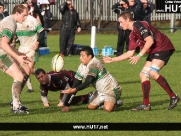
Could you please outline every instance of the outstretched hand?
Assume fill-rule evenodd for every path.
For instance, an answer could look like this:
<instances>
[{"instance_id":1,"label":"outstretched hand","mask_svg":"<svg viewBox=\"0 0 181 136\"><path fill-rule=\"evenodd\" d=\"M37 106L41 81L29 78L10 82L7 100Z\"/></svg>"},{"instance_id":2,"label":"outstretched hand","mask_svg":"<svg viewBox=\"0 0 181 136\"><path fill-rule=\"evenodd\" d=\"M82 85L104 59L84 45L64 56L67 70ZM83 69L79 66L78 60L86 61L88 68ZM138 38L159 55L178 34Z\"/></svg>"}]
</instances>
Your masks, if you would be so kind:
<instances>
[{"instance_id":1,"label":"outstretched hand","mask_svg":"<svg viewBox=\"0 0 181 136\"><path fill-rule=\"evenodd\" d=\"M112 58L107 56L106 57L102 57L104 58L102 59L104 63L111 63L112 62Z\"/></svg>"},{"instance_id":2,"label":"outstretched hand","mask_svg":"<svg viewBox=\"0 0 181 136\"><path fill-rule=\"evenodd\" d=\"M62 90L61 93L66 94L71 94L76 92L76 88L70 88L66 90Z\"/></svg>"},{"instance_id":3,"label":"outstretched hand","mask_svg":"<svg viewBox=\"0 0 181 136\"><path fill-rule=\"evenodd\" d=\"M140 57L138 56L134 56L129 58L130 64L136 64L140 59Z\"/></svg>"}]
</instances>

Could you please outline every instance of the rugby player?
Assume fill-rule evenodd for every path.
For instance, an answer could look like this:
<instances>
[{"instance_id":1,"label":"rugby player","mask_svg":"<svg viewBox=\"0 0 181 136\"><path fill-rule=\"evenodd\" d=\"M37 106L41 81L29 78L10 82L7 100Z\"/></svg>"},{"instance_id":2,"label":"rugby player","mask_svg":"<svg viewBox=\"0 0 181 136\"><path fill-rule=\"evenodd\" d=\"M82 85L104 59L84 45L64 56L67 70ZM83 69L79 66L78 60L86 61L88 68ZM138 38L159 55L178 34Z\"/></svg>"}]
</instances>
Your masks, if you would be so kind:
<instances>
[{"instance_id":1,"label":"rugby player","mask_svg":"<svg viewBox=\"0 0 181 136\"><path fill-rule=\"evenodd\" d=\"M122 61L128 59L130 59L129 60L131 64L135 64L139 61L141 57L148 53L148 58L147 56L146 61L139 75L140 75L141 84L142 88L143 100L142 104L130 110L135 111L143 110L147 111L151 110L151 107L149 99L150 97L150 87L151 89L150 81L150 77L154 80L166 91L170 98L170 103L168 109L168 110L172 110L176 106L180 99L178 95L174 93L167 81L163 76L159 74L159 71L166 65L170 58L173 53L174 53L175 49L173 45L167 36L162 33L150 25L145 21L133 21L133 16L128 12L122 12L119 17L118 19L122 28L125 30L131 30L131 32L129 38L130 42L129 43L129 50L125 53L120 56L112 58L111 57L107 57L103 58L103 62L108 63ZM137 47L140 47L141 51L138 55L133 56Z\"/></svg>"},{"instance_id":2,"label":"rugby player","mask_svg":"<svg viewBox=\"0 0 181 136\"><path fill-rule=\"evenodd\" d=\"M26 19L28 15L28 11L26 7L22 5L16 5L13 9L12 14L0 21L0 68L3 72L7 74L11 77L13 78L12 91L12 95L13 103L12 112L15 113L23 113L27 114L29 113L27 110L23 109L21 104L20 101L20 94L28 78L28 74L30 71L28 64L30 61L26 55L17 51L13 46L10 46L16 34L17 22L22 23ZM23 68L23 73L22 71Z\"/></svg>"},{"instance_id":3,"label":"rugby player","mask_svg":"<svg viewBox=\"0 0 181 136\"><path fill-rule=\"evenodd\" d=\"M75 76L73 87L66 90L62 91L62 93L69 94L73 93L69 99L68 96L65 102L65 107L61 110L65 111L69 111L69 105L76 92L82 90L86 88L90 85L92 84L95 89L95 91L90 99L88 106L88 109L92 110L96 109L101 105L103 105L103 109L108 112L109 112L113 111L117 101L119 100L122 92L121 87L115 79L104 67L100 60L99 60L95 57L94 56L92 48L88 46L86 46L81 50L80 55L80 59L81 63L79 66ZM86 81L82 83L83 78Z\"/></svg>"},{"instance_id":4,"label":"rugby player","mask_svg":"<svg viewBox=\"0 0 181 136\"><path fill-rule=\"evenodd\" d=\"M55 92L67 89L70 87L72 87L74 79L75 73L74 71L68 70L62 70L59 72L57 72L51 71L47 73L42 69L40 68L35 71L35 76L40 83L41 99L45 107L49 107L50 105L49 101L47 96L49 91ZM74 105L82 101L82 103L87 103L88 101L89 96L91 93L87 94L74 97L73 102L72 100L71 105ZM64 102L67 96L66 94L62 95L61 92L59 98L59 102L57 106L57 107L61 107L64 106Z\"/></svg>"}]
</instances>

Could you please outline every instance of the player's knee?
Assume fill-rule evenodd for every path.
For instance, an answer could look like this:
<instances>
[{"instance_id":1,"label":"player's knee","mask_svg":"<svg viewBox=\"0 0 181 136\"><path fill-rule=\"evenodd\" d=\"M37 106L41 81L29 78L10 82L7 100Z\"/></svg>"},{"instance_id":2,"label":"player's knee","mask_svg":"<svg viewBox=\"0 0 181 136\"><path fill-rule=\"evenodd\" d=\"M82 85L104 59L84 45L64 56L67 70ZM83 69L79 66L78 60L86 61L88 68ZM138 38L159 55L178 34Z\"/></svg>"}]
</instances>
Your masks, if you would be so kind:
<instances>
[{"instance_id":1,"label":"player's knee","mask_svg":"<svg viewBox=\"0 0 181 136\"><path fill-rule=\"evenodd\" d=\"M150 68L149 74L155 81L157 79L158 75L158 73L160 69L158 66L153 64Z\"/></svg>"},{"instance_id":2,"label":"player's knee","mask_svg":"<svg viewBox=\"0 0 181 136\"><path fill-rule=\"evenodd\" d=\"M108 107L104 107L103 110L107 112L112 112L114 108Z\"/></svg>"},{"instance_id":3,"label":"player's knee","mask_svg":"<svg viewBox=\"0 0 181 136\"><path fill-rule=\"evenodd\" d=\"M17 74L16 72L16 75L12 78L14 78L14 80L18 81L23 82L24 77L22 73Z\"/></svg>"},{"instance_id":4,"label":"player's knee","mask_svg":"<svg viewBox=\"0 0 181 136\"><path fill-rule=\"evenodd\" d=\"M93 104L88 104L87 108L90 110L93 110L97 108L99 106L91 105Z\"/></svg>"},{"instance_id":5,"label":"player's knee","mask_svg":"<svg viewBox=\"0 0 181 136\"><path fill-rule=\"evenodd\" d=\"M139 75L142 80L143 77L150 78L149 72L150 68L146 67L144 67L140 73L140 75Z\"/></svg>"}]
</instances>

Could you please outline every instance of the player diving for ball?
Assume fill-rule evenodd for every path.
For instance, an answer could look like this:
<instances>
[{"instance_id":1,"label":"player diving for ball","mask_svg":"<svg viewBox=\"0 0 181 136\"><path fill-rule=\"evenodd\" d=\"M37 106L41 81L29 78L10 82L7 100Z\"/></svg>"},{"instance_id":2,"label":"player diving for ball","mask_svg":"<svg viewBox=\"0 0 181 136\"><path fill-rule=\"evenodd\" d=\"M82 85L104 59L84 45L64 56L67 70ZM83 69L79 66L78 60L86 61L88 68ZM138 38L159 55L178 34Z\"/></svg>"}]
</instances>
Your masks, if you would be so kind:
<instances>
[{"instance_id":1,"label":"player diving for ball","mask_svg":"<svg viewBox=\"0 0 181 136\"><path fill-rule=\"evenodd\" d=\"M30 74L34 74L35 69L34 66L36 61L37 63L38 59L38 51L37 49L40 41L43 40L44 37L43 28L37 19L30 15L30 8L27 2L22 2L21 4L28 8L29 12L28 12L29 14L26 19L22 24L18 23L17 24L17 28L16 33L20 43L20 45L18 49L18 51L23 53L27 53L26 55L30 58L32 58L32 62L28 64L30 65L28 66L32 69L31 70ZM28 88L27 92L32 92L33 90L30 80L30 78L28 78L27 84ZM39 32L39 36L38 34Z\"/></svg>"},{"instance_id":2,"label":"player diving for ball","mask_svg":"<svg viewBox=\"0 0 181 136\"><path fill-rule=\"evenodd\" d=\"M74 71L68 70L62 70L59 72L57 72L51 71L47 73L42 69L40 68L35 71L35 76L40 83L41 99L45 107L49 107L50 105L49 101L48 100L48 92L50 91L55 92L63 90L67 88L72 87L74 79L75 73ZM74 97L73 102L72 100L71 104L74 105L82 101L82 103L88 103L89 93L87 94ZM57 106L57 107L61 107L64 106L64 100L66 99L67 95L65 94L62 96L61 92L59 98L59 102Z\"/></svg>"},{"instance_id":3,"label":"player diving for ball","mask_svg":"<svg viewBox=\"0 0 181 136\"><path fill-rule=\"evenodd\" d=\"M122 91L120 86L113 76L106 70L100 60L99 60L95 57L94 56L92 48L88 46L86 46L81 50L80 55L80 59L81 63L79 66L75 76L74 82L72 87L67 90L63 90L62 93L69 94L64 104L65 106L62 110L66 112L70 110L69 105L76 92L87 88L91 83L96 90L91 97L88 105L88 109L92 110L96 109L101 105L103 105L103 109L108 112L109 112L113 111L116 105L116 103L120 98ZM83 78L86 81L82 83Z\"/></svg>"}]
</instances>

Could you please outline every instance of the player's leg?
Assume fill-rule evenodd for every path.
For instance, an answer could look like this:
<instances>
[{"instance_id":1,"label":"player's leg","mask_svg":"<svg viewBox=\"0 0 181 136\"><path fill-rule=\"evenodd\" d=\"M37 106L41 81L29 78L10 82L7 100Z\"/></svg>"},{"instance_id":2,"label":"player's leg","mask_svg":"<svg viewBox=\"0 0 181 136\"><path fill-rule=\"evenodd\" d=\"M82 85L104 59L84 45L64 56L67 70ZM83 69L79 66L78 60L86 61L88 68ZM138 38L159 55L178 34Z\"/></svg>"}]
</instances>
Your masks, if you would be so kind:
<instances>
[{"instance_id":1,"label":"player's leg","mask_svg":"<svg viewBox=\"0 0 181 136\"><path fill-rule=\"evenodd\" d=\"M89 100L93 93L91 91L90 93L82 95L76 96L73 98L70 104L71 105L75 105L79 103L80 102L82 102L82 104L87 104ZM56 106L59 107L63 107L64 105L65 100L66 100L69 95L65 94L64 93L62 99L60 99L60 101L58 105Z\"/></svg>"},{"instance_id":2,"label":"player's leg","mask_svg":"<svg viewBox=\"0 0 181 136\"><path fill-rule=\"evenodd\" d=\"M149 74L150 74L151 77L166 91L170 98L170 104L168 108L170 110L177 106L177 104L180 99L177 95L177 94L174 93L167 81L163 76L159 74L159 70L161 70L165 65L168 61L171 55L172 55L172 51L167 51L165 52L160 52L159 54L159 58L156 58L152 60L152 62Z\"/></svg>"},{"instance_id":3,"label":"player's leg","mask_svg":"<svg viewBox=\"0 0 181 136\"><path fill-rule=\"evenodd\" d=\"M150 96L150 81L149 76L150 78L149 74L149 70L150 70L151 63L150 61L146 61L146 62L143 68L140 73L140 77L142 89L142 104L130 110L133 110L131 111L146 110L151 110L149 98Z\"/></svg>"},{"instance_id":4,"label":"player's leg","mask_svg":"<svg viewBox=\"0 0 181 136\"><path fill-rule=\"evenodd\" d=\"M120 98L122 93L121 87L118 85L115 89L114 87L113 94L114 92L113 96L111 92L110 95L106 95L105 93L104 107L103 109L108 112L110 112L114 110L117 102Z\"/></svg>"},{"instance_id":5,"label":"player's leg","mask_svg":"<svg viewBox=\"0 0 181 136\"><path fill-rule=\"evenodd\" d=\"M100 95L96 92L98 91L94 92L90 100L87 108L91 110L97 109L98 107L104 103L105 96Z\"/></svg>"},{"instance_id":6,"label":"player's leg","mask_svg":"<svg viewBox=\"0 0 181 136\"><path fill-rule=\"evenodd\" d=\"M31 83L31 80L30 75L26 83L26 84L28 88L27 92L31 93L32 92L34 91ZM28 64L30 68L30 73L33 74L34 74L34 66L35 62L33 60L32 62L28 62L30 63Z\"/></svg>"},{"instance_id":7,"label":"player's leg","mask_svg":"<svg viewBox=\"0 0 181 136\"><path fill-rule=\"evenodd\" d=\"M24 78L23 74L16 63L14 63L4 72L6 73L14 79L14 81L12 85L12 95L13 103L13 107L12 111L15 113L26 113L26 114L29 112L23 109L21 109L20 100L20 96L22 87L22 83Z\"/></svg>"}]
</instances>

